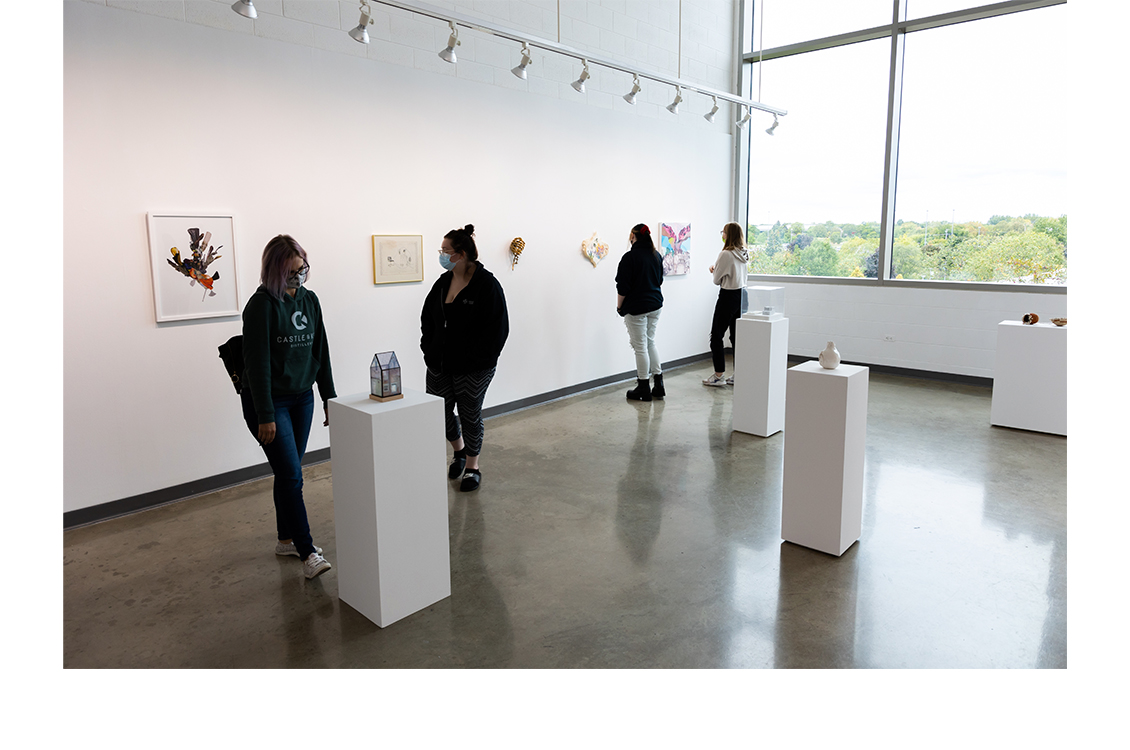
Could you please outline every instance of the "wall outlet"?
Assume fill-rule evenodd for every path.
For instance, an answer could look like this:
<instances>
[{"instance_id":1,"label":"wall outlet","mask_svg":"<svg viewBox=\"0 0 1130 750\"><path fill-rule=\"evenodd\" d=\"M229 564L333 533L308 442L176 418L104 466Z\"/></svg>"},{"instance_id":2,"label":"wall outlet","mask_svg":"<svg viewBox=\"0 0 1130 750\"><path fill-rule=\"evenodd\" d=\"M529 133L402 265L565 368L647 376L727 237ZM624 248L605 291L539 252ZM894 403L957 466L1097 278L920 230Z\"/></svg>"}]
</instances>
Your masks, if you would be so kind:
<instances>
[{"instance_id":1,"label":"wall outlet","mask_svg":"<svg viewBox=\"0 0 1130 750\"><path fill-rule=\"evenodd\" d=\"M884 341L889 342L894 342L895 340L894 336L887 334L889 335L884 335Z\"/></svg>"}]
</instances>

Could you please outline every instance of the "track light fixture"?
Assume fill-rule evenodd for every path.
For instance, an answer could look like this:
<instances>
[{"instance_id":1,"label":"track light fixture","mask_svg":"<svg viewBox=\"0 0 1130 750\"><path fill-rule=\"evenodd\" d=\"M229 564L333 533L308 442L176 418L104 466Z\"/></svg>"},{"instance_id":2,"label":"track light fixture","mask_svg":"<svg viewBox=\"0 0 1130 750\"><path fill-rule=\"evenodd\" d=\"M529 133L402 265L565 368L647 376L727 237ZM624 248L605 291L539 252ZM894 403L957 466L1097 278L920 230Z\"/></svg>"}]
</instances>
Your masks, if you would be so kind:
<instances>
[{"instance_id":1,"label":"track light fixture","mask_svg":"<svg viewBox=\"0 0 1130 750\"><path fill-rule=\"evenodd\" d=\"M676 85L676 96L672 103L665 108L673 114L678 115L678 106L683 100L681 94L681 87Z\"/></svg>"},{"instance_id":2,"label":"track light fixture","mask_svg":"<svg viewBox=\"0 0 1130 750\"><path fill-rule=\"evenodd\" d=\"M237 0L231 7L235 12L243 16L253 19L257 18L257 12L253 4L253 0Z\"/></svg>"},{"instance_id":3,"label":"track light fixture","mask_svg":"<svg viewBox=\"0 0 1130 750\"><path fill-rule=\"evenodd\" d=\"M522 45L522 62L510 71L519 79L526 80L527 76L526 68L532 63L532 58L529 46L525 41Z\"/></svg>"},{"instance_id":4,"label":"track light fixture","mask_svg":"<svg viewBox=\"0 0 1130 750\"><path fill-rule=\"evenodd\" d=\"M360 7L361 13L358 26L349 32L349 36L359 43L369 44L369 36L367 30L367 26L374 23L371 17L371 9L366 0L362 0Z\"/></svg>"},{"instance_id":5,"label":"track light fixture","mask_svg":"<svg viewBox=\"0 0 1130 750\"><path fill-rule=\"evenodd\" d=\"M779 123L778 119L776 114L774 114L774 120L772 125L764 131L770 136L774 135L774 131L777 127Z\"/></svg>"},{"instance_id":6,"label":"track light fixture","mask_svg":"<svg viewBox=\"0 0 1130 750\"><path fill-rule=\"evenodd\" d=\"M639 76L633 73L633 85L631 91L623 96L623 98L629 105L634 105L636 100L636 96L642 89L640 82Z\"/></svg>"},{"instance_id":7,"label":"track light fixture","mask_svg":"<svg viewBox=\"0 0 1130 750\"><path fill-rule=\"evenodd\" d=\"M709 123L713 123L715 118L716 113L719 111L719 107L718 102L716 96L712 96L713 108L709 112L704 115L704 119Z\"/></svg>"},{"instance_id":8,"label":"track light fixture","mask_svg":"<svg viewBox=\"0 0 1130 750\"><path fill-rule=\"evenodd\" d=\"M746 107L744 116L736 123L737 127L743 128L747 125L751 118L751 109L748 107Z\"/></svg>"},{"instance_id":9,"label":"track light fixture","mask_svg":"<svg viewBox=\"0 0 1130 750\"><path fill-rule=\"evenodd\" d=\"M458 40L458 32L454 21L450 21L449 25L451 29L451 34L446 48L438 53L440 58L447 62L454 64L457 62L457 56L454 48L462 43Z\"/></svg>"},{"instance_id":10,"label":"track light fixture","mask_svg":"<svg viewBox=\"0 0 1130 750\"><path fill-rule=\"evenodd\" d=\"M589 71L589 65L587 59L583 61L583 69L578 79L571 84L574 89L580 93L585 93L585 81L591 77Z\"/></svg>"}]
</instances>

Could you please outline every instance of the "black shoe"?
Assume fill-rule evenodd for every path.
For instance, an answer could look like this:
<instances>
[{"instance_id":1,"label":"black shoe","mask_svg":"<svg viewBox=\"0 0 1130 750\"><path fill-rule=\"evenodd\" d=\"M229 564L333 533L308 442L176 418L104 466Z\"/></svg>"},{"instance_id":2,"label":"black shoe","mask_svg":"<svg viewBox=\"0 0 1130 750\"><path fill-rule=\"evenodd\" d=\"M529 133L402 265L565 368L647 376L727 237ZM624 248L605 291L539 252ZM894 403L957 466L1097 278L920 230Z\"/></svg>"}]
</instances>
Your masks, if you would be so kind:
<instances>
[{"instance_id":1,"label":"black shoe","mask_svg":"<svg viewBox=\"0 0 1130 750\"><path fill-rule=\"evenodd\" d=\"M657 399L663 399L665 396L665 390L662 377L662 374L657 374L653 376L654 381L654 385L651 389L652 398Z\"/></svg>"},{"instance_id":2,"label":"black shoe","mask_svg":"<svg viewBox=\"0 0 1130 750\"><path fill-rule=\"evenodd\" d=\"M652 398L652 394L650 388L648 379L637 379L637 387L627 392L627 399L632 400L651 402Z\"/></svg>"},{"instance_id":3,"label":"black shoe","mask_svg":"<svg viewBox=\"0 0 1130 750\"><path fill-rule=\"evenodd\" d=\"M469 469L464 473L460 487L460 492L470 492L478 489L481 482L481 472L477 469Z\"/></svg>"},{"instance_id":4,"label":"black shoe","mask_svg":"<svg viewBox=\"0 0 1130 750\"><path fill-rule=\"evenodd\" d=\"M466 456L457 452L454 457L452 464L450 465L448 474L450 479L454 480L459 478L463 475L466 462Z\"/></svg>"}]
</instances>

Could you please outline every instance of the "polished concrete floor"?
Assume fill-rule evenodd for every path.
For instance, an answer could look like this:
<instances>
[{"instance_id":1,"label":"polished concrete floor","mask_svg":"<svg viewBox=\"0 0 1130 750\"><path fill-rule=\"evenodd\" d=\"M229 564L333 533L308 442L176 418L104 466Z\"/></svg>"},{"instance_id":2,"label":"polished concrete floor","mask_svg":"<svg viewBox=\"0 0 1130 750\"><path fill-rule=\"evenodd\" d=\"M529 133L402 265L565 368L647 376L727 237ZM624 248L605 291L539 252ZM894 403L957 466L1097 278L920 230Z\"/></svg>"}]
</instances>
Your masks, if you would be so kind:
<instances>
[{"instance_id":1,"label":"polished concrete floor","mask_svg":"<svg viewBox=\"0 0 1130 750\"><path fill-rule=\"evenodd\" d=\"M336 569L310 582L302 578L299 560L274 556L274 520L269 479L64 533L64 667L318 668L532 667L537 668L1063 668L1067 666L1066 438L989 426L991 389L871 373L862 538L839 558L780 541L782 433L766 439L730 432L732 389L703 388L708 361L668 372L668 399L647 404L625 401L626 383L488 420L480 492L449 491L452 596L382 630L337 598ZM306 495L315 541L336 562L331 463L308 468Z\"/></svg>"}]
</instances>

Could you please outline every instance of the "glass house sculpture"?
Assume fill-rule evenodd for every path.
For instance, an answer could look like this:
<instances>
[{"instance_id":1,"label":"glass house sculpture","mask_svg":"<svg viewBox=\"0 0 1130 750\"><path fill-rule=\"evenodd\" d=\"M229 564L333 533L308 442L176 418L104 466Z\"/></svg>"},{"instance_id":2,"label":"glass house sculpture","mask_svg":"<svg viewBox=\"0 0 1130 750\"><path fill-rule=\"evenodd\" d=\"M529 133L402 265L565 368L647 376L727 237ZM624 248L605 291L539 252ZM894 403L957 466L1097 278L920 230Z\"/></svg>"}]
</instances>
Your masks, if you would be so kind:
<instances>
[{"instance_id":1,"label":"glass house sculpture","mask_svg":"<svg viewBox=\"0 0 1130 750\"><path fill-rule=\"evenodd\" d=\"M757 286L747 286L746 291L748 298L748 312L744 313L745 318L764 320L778 320L783 318L785 287Z\"/></svg>"},{"instance_id":2,"label":"glass house sculpture","mask_svg":"<svg viewBox=\"0 0 1130 750\"><path fill-rule=\"evenodd\" d=\"M371 389L370 398L382 402L403 398L401 383L401 368L394 352L389 351L375 354L371 364L370 373Z\"/></svg>"}]
</instances>

